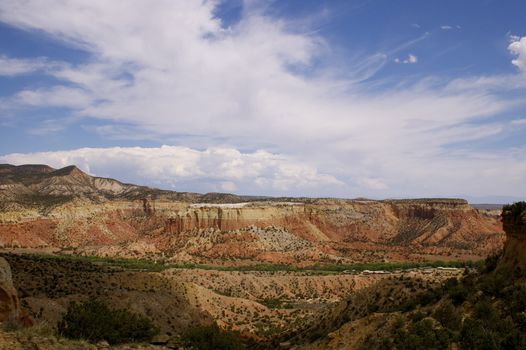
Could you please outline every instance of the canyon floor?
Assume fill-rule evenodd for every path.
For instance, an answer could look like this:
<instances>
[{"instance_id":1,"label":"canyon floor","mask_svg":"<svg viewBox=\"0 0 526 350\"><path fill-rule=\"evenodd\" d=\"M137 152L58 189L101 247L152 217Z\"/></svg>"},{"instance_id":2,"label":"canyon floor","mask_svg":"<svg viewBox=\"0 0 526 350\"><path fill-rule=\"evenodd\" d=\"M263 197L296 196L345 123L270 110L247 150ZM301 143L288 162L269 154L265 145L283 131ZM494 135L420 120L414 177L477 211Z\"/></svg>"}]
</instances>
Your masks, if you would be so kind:
<instances>
[{"instance_id":1,"label":"canyon floor","mask_svg":"<svg viewBox=\"0 0 526 350\"><path fill-rule=\"evenodd\" d=\"M231 271L209 268L164 268L158 272L147 268L125 267L110 260L90 261L65 255L56 255L16 250L4 250L0 253L10 264L21 307L26 310L40 323L45 323L52 328L56 326L71 301L81 301L93 298L102 298L116 308L125 308L149 317L161 328L161 334L168 338L179 335L187 328L200 324L216 323L223 329L239 331L244 339L256 342L260 348L287 347L287 339L309 333L309 329L319 327L320 323L335 324L341 311L347 304L347 300L361 290L378 291L382 281L397 284L402 283L400 288L391 288L392 295L384 296L402 305L405 301L403 293L437 286L446 279L460 276L464 270L459 268L418 268L378 273L372 272L292 271Z\"/></svg>"}]
</instances>

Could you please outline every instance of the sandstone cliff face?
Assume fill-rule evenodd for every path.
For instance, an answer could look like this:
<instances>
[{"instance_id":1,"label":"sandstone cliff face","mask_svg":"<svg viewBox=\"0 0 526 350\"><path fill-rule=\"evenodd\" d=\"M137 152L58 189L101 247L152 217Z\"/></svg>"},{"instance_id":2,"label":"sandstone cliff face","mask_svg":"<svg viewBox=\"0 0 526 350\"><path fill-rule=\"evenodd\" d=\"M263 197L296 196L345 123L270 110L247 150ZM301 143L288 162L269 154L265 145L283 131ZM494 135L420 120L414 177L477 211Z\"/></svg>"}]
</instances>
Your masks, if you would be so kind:
<instances>
[{"instance_id":1,"label":"sandstone cliff face","mask_svg":"<svg viewBox=\"0 0 526 350\"><path fill-rule=\"evenodd\" d=\"M13 285L11 271L10 267L8 263L4 258L0 257L0 322L4 322L10 320L18 320L20 311L19 303L16 291Z\"/></svg>"},{"instance_id":2,"label":"sandstone cliff face","mask_svg":"<svg viewBox=\"0 0 526 350\"><path fill-rule=\"evenodd\" d=\"M523 203L517 203L504 209L502 215L503 226L506 233L506 240L502 257L499 262L499 268L511 271L516 271L518 268L522 273L526 273L526 203L522 202Z\"/></svg>"},{"instance_id":3,"label":"sandstone cliff face","mask_svg":"<svg viewBox=\"0 0 526 350\"><path fill-rule=\"evenodd\" d=\"M311 241L349 242L354 241L425 245L446 244L457 246L469 246L486 236L502 236L502 229L497 220L481 215L463 200L424 200L402 201L367 201L323 200L311 204L299 203L288 204L254 203L241 206L212 205L200 206L196 205L173 215L166 223L165 232L176 234L200 229L237 230L251 225L259 227L274 226L284 227L298 236Z\"/></svg>"},{"instance_id":4,"label":"sandstone cliff face","mask_svg":"<svg viewBox=\"0 0 526 350\"><path fill-rule=\"evenodd\" d=\"M498 218L481 214L461 200L366 201L361 200L318 200L302 203L260 202L229 204L191 204L180 202L156 202L154 211L149 201L92 203L80 201L60 206L45 214L30 210L0 211L0 245L11 247L77 247L90 254L121 255L130 257L155 255L176 256L184 260L191 260L188 255L211 259L235 258L269 262L288 263L302 261L337 261L340 257L356 261L371 259L405 259L407 254L473 256L483 257L500 248L504 240L501 224ZM365 256L366 251L372 252L374 256ZM139 247L148 247L143 252Z\"/></svg>"}]
</instances>

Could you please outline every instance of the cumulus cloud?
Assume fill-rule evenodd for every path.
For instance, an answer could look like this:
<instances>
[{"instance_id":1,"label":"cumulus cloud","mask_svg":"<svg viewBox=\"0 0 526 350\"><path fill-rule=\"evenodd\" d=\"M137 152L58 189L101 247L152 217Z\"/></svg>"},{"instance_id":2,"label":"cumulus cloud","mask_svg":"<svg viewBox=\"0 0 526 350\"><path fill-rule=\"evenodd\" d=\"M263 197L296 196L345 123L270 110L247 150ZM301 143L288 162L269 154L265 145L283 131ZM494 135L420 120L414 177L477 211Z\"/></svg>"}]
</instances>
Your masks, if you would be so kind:
<instances>
[{"instance_id":1,"label":"cumulus cloud","mask_svg":"<svg viewBox=\"0 0 526 350\"><path fill-rule=\"evenodd\" d=\"M198 150L185 147L164 146L156 148L128 147L100 148L85 148L67 151L29 153L25 154L11 154L0 156L0 161L14 164L43 163L58 168L74 164L90 174L109 177L113 176L121 180L137 183L144 183L168 185L177 190L191 190L198 186L209 191L221 191L249 193L258 193L262 191L279 193L285 191L294 193L328 186L340 187L344 184L331 175L319 173L315 167L284 156L263 151L244 153L232 148L209 148L205 150Z\"/></svg>"},{"instance_id":2,"label":"cumulus cloud","mask_svg":"<svg viewBox=\"0 0 526 350\"><path fill-rule=\"evenodd\" d=\"M137 174L136 180L173 184L173 179L188 179L200 190L197 181L210 183L205 186L244 191L250 182L262 194L266 185L278 191L314 183L320 195L358 196L382 192L385 196L450 195L457 193L517 193L517 186L524 195L524 167L515 164L523 159L523 151L477 154L471 151L468 141L485 139L503 133L506 128L488 120L499 113L509 111L526 102L516 92L525 89L525 80L512 76L462 78L452 81L437 78L402 82L395 88L374 89L373 84L382 85L382 81L369 82L393 53L378 52L336 65L326 63L340 61L329 43L315 31L300 31L284 19L272 17L257 7L245 6L239 21L227 27L214 15L218 1L131 0L127 1L83 0L76 1L2 0L0 4L0 21L25 30L36 30L88 53L88 59L81 64L63 64L44 71L59 81L53 86L25 89L11 96L10 105L29 108L50 107L66 108L77 118L97 118L94 131L113 139L148 140L187 146L183 158L188 160L169 168L159 167L158 162L148 170L138 165L128 168L116 158L111 160L128 170L123 172L110 161L103 162L105 151L100 149L87 163L81 158L70 158L67 162L95 168L97 175L126 176ZM259 162L247 160L277 154L284 160L261 163L267 171L249 172L251 167L258 169ZM513 63L520 67L524 59L522 40L510 44L510 50L518 57ZM223 159L242 159L248 165L240 172L224 164ZM56 161L41 152L30 158L39 162ZM415 64L419 58L411 53L398 63ZM265 149L267 153L239 153L239 149ZM344 182L346 186L330 190L335 178ZM503 99L501 89L515 89L515 93ZM200 175L196 169L214 173L219 176ZM242 155L224 156L225 149ZM147 153L165 152L161 147ZM31 160L18 154L19 160Z\"/></svg>"},{"instance_id":3,"label":"cumulus cloud","mask_svg":"<svg viewBox=\"0 0 526 350\"><path fill-rule=\"evenodd\" d=\"M508 50L517 57L513 61L512 59L512 64L518 67L520 71L526 72L526 36L523 37L513 36L511 38L511 42L508 47Z\"/></svg>"}]
</instances>

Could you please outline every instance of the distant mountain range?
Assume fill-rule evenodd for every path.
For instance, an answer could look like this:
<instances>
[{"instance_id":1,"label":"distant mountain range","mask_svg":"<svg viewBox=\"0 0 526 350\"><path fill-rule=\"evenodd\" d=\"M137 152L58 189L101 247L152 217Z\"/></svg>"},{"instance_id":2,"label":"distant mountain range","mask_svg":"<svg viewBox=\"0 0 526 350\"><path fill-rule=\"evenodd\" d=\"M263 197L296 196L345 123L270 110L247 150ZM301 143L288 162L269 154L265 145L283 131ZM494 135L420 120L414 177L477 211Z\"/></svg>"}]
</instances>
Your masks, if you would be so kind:
<instances>
[{"instance_id":1,"label":"distant mountain range","mask_svg":"<svg viewBox=\"0 0 526 350\"><path fill-rule=\"evenodd\" d=\"M17 203L21 205L32 205L43 206L63 203L76 198L88 199L92 201L117 200L135 200L144 198L188 202L219 203L235 203L244 201L263 200L269 197L253 196L242 196L226 193L209 193L203 194L188 192L179 192L123 183L115 179L91 176L73 165L58 169L53 168L47 165L35 164L20 165L0 164L0 199L5 203Z\"/></svg>"},{"instance_id":2,"label":"distant mountain range","mask_svg":"<svg viewBox=\"0 0 526 350\"><path fill-rule=\"evenodd\" d=\"M88 175L77 167L73 165L58 169L53 168L47 165L37 164L18 165L0 164L0 199L4 203L0 204L0 208L11 203L15 203L25 206L46 206L64 203L77 198L98 202L108 200L136 200L144 198L195 203L233 203L270 200L279 201L295 201L310 202L317 199L305 198L254 196L238 195L227 193L208 193L204 194L189 192L180 192L124 183L111 178L97 177ZM472 207L479 209L494 210L501 209L502 204L472 204ZM369 200L364 197L355 200Z\"/></svg>"}]
</instances>

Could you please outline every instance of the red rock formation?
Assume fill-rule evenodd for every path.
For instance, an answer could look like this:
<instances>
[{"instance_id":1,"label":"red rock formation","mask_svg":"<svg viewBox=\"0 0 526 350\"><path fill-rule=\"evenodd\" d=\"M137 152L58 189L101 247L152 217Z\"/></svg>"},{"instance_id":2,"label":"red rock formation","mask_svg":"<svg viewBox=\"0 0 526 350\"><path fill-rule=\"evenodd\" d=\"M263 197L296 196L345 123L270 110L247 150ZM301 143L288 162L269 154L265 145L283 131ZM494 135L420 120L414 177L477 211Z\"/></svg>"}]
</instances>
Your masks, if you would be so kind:
<instances>
[{"instance_id":1,"label":"red rock formation","mask_svg":"<svg viewBox=\"0 0 526 350\"><path fill-rule=\"evenodd\" d=\"M351 242L357 241L383 243L466 246L474 246L487 239L497 242L503 239L502 227L498 220L480 214L463 200L354 201L332 200L330 201L319 201L313 204L281 205L255 204L242 207L212 206L195 207L178 213L172 218L166 221L165 230L170 233L175 234L201 229L237 230L251 225L260 227L271 226L283 227L300 237L313 241Z\"/></svg>"},{"instance_id":2,"label":"red rock formation","mask_svg":"<svg viewBox=\"0 0 526 350\"><path fill-rule=\"evenodd\" d=\"M217 252L217 256L253 256L274 252L259 244L258 234L235 232L250 226L261 228L274 227L286 232L302 246L306 240L314 250L304 252L304 256L316 256L320 251L326 254L351 258L364 251L384 251L377 257L392 253L402 259L402 251L423 254L469 256L484 257L502 246L504 237L500 221L495 217L484 215L469 207L465 201L369 201L347 200L318 200L307 203L284 204L275 202L223 205L190 205L183 203L159 202L156 213L145 215L151 207L150 203L119 202L96 205L80 203L61 207L47 215L37 215L32 212L21 211L0 213L0 245L30 247L85 247L124 246L132 243L143 244L168 254L183 253L204 256ZM206 235L195 240L200 231L223 231L213 239ZM186 243L193 240L190 248ZM284 254L294 254L285 250Z\"/></svg>"}]
</instances>

